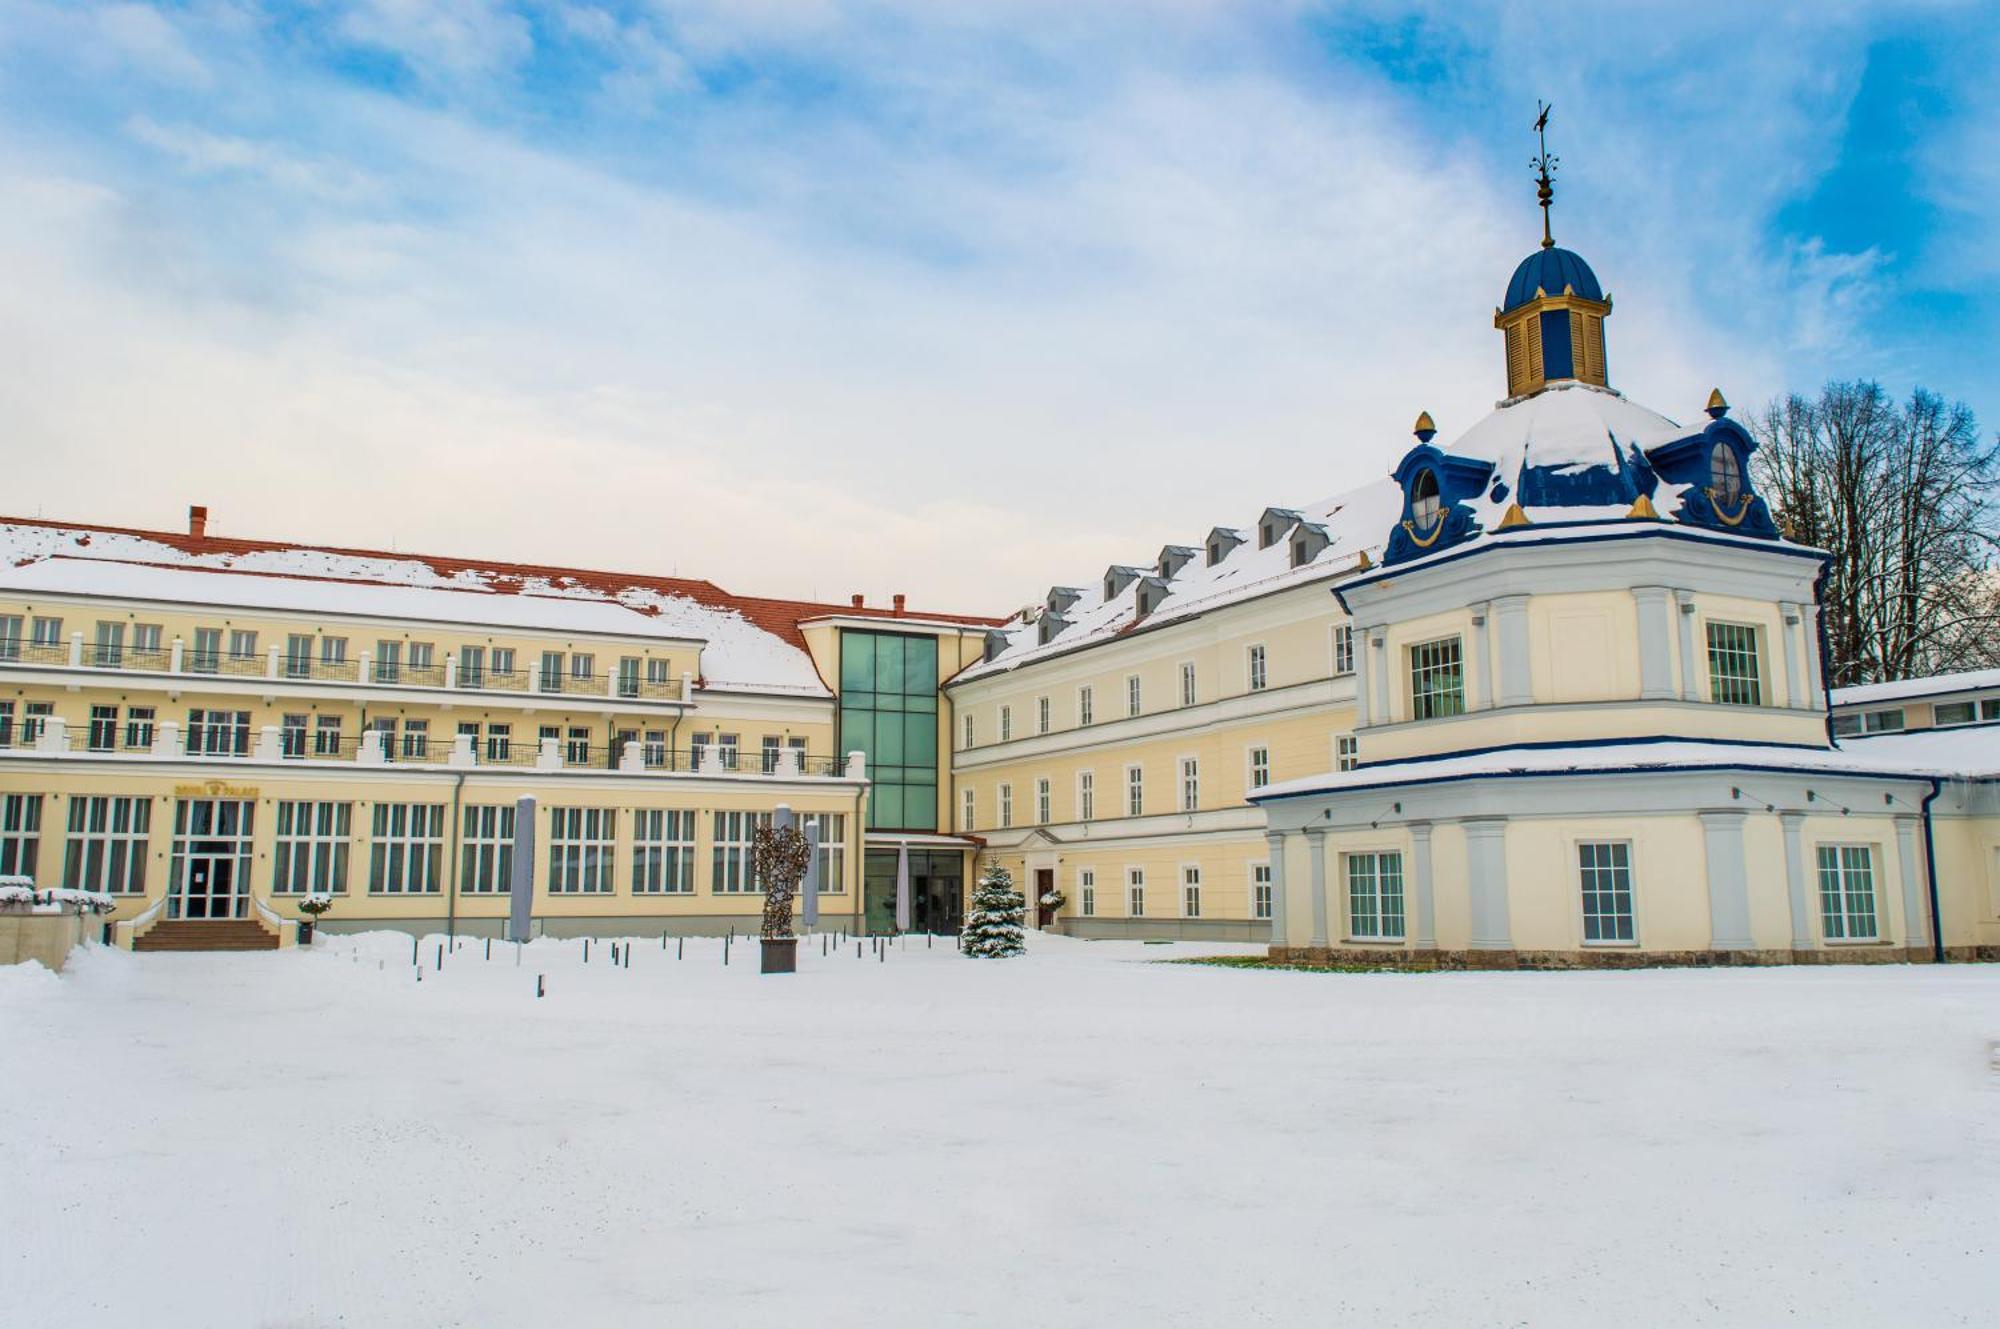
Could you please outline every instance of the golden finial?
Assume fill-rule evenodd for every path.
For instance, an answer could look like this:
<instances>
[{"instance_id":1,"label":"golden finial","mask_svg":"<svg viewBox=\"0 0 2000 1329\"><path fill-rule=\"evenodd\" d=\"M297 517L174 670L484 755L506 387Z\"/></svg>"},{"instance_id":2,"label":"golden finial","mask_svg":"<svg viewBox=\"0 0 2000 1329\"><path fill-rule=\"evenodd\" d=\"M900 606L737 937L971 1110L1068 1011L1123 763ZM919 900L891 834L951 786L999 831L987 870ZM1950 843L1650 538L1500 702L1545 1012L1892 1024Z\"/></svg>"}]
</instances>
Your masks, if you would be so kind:
<instances>
[{"instance_id":1,"label":"golden finial","mask_svg":"<svg viewBox=\"0 0 2000 1329\"><path fill-rule=\"evenodd\" d=\"M1366 571L1372 568L1373 564L1367 551L1364 550L1359 553L1357 561L1357 571Z\"/></svg>"},{"instance_id":2,"label":"golden finial","mask_svg":"<svg viewBox=\"0 0 2000 1329\"><path fill-rule=\"evenodd\" d=\"M1711 418L1719 419L1728 413L1729 406L1718 388L1711 390L1706 405L1706 412Z\"/></svg>"},{"instance_id":3,"label":"golden finial","mask_svg":"<svg viewBox=\"0 0 2000 1329\"><path fill-rule=\"evenodd\" d=\"M1503 530L1532 524L1517 501L1510 504L1497 528Z\"/></svg>"},{"instance_id":4,"label":"golden finial","mask_svg":"<svg viewBox=\"0 0 2000 1329\"><path fill-rule=\"evenodd\" d=\"M1413 427L1413 432L1420 442L1428 443L1437 431L1432 419L1427 410L1420 412Z\"/></svg>"},{"instance_id":5,"label":"golden finial","mask_svg":"<svg viewBox=\"0 0 2000 1329\"><path fill-rule=\"evenodd\" d=\"M1546 147L1546 128L1553 105L1538 101L1538 117L1534 127L1538 135L1539 155L1530 163L1538 169L1538 199L1544 214L1544 229L1543 248L1550 248L1554 246L1550 223L1550 212L1553 196L1552 172L1558 167L1559 159L1550 155Z\"/></svg>"},{"instance_id":6,"label":"golden finial","mask_svg":"<svg viewBox=\"0 0 2000 1329\"><path fill-rule=\"evenodd\" d=\"M1660 516L1646 494L1640 494L1628 512L1627 519L1635 519L1658 520Z\"/></svg>"}]
</instances>

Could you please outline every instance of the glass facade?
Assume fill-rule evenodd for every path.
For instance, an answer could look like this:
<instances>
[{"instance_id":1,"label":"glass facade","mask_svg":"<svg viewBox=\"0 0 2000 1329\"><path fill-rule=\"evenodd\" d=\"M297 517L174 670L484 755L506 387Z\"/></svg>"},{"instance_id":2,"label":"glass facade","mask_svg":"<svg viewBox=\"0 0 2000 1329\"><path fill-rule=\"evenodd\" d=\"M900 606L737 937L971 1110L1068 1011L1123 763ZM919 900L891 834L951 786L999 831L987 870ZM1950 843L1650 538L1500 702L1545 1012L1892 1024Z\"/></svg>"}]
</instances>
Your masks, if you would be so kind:
<instances>
[{"instance_id":1,"label":"glass facade","mask_svg":"<svg viewBox=\"0 0 2000 1329\"><path fill-rule=\"evenodd\" d=\"M938 645L933 637L849 631L841 631L841 672L838 751L865 753L871 788L868 829L936 831L938 808Z\"/></svg>"}]
</instances>

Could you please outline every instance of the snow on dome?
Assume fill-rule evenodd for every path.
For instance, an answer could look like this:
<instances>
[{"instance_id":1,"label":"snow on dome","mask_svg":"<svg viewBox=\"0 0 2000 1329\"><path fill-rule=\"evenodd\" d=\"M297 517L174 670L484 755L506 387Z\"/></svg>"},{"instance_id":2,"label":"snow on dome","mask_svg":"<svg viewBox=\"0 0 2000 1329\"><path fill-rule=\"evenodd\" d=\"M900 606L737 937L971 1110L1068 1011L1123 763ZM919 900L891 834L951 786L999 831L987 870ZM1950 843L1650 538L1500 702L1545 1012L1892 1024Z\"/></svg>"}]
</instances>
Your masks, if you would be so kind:
<instances>
[{"instance_id":1,"label":"snow on dome","mask_svg":"<svg viewBox=\"0 0 2000 1329\"><path fill-rule=\"evenodd\" d=\"M1498 530L1510 506L1518 502L1530 521L1623 519L1641 493L1650 493L1656 482L1642 456L1650 449L1685 436L1690 431L1609 389L1583 383L1563 383L1498 407L1447 448L1448 453L1493 463L1491 482L1472 508L1481 527L1488 532Z\"/></svg>"}]
</instances>

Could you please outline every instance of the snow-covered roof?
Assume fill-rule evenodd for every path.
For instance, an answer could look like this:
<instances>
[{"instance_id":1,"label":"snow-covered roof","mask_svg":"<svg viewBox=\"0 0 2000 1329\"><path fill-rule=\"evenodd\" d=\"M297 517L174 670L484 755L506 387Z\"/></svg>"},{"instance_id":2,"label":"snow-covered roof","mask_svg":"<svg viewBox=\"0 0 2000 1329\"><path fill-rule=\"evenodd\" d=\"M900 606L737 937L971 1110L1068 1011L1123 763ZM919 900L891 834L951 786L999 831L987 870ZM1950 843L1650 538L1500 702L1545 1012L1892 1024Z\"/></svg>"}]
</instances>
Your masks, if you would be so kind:
<instances>
[{"instance_id":1,"label":"snow-covered roof","mask_svg":"<svg viewBox=\"0 0 2000 1329\"><path fill-rule=\"evenodd\" d=\"M2000 669L1986 669L1835 689L1831 694L1834 707L1866 706L1893 701L1935 697L2000 688Z\"/></svg>"},{"instance_id":2,"label":"snow-covered roof","mask_svg":"<svg viewBox=\"0 0 2000 1329\"><path fill-rule=\"evenodd\" d=\"M957 615L909 613L732 595L708 581L251 540L0 517L0 586L21 593L97 595L309 613L337 613L483 625L551 633L589 632L701 643L702 686L707 690L772 693L821 698L832 695L806 650L799 623L832 614L893 620L908 618L983 625L995 620Z\"/></svg>"},{"instance_id":3,"label":"snow-covered roof","mask_svg":"<svg viewBox=\"0 0 2000 1329\"><path fill-rule=\"evenodd\" d=\"M1838 775L1979 778L2000 777L2000 732L1987 731L1914 731L1837 748L1681 740L1498 749L1452 756L1372 764L1276 783L1251 794L1252 803L1290 797L1473 778L1712 769L1749 769Z\"/></svg>"},{"instance_id":4,"label":"snow-covered roof","mask_svg":"<svg viewBox=\"0 0 2000 1329\"><path fill-rule=\"evenodd\" d=\"M957 676L960 681L987 676L1121 636L1139 626L1151 627L1182 621L1233 603L1356 570L1362 553L1376 560L1401 506L1401 491L1394 481L1385 479L1299 509L1303 521L1324 527L1329 543L1306 563L1293 568L1290 540L1282 537L1261 550L1253 539L1237 545L1212 566L1202 556L1191 560L1166 582L1167 597L1143 620L1138 615L1138 581L1132 581L1107 601L1101 582L1087 583L1077 601L1062 614L1068 625L1042 644L1033 619L1019 616L1002 627L1008 643L993 659L975 663ZM1240 527L1253 532L1258 524L1255 516Z\"/></svg>"},{"instance_id":5,"label":"snow-covered roof","mask_svg":"<svg viewBox=\"0 0 2000 1329\"><path fill-rule=\"evenodd\" d=\"M1695 433L1607 388L1580 382L1555 383L1530 396L1502 404L1445 449L1448 454L1492 463L1494 484L1469 503L1482 529L1497 532L1511 505L1518 502L1529 521L1625 520L1637 493L1631 482L1605 486L1606 502L1575 501L1583 495L1566 493L1559 502L1551 491L1562 480L1580 481L1594 469L1622 479L1631 472L1634 448L1641 452ZM1664 517L1678 505L1680 487L1669 486L1671 505L1654 503Z\"/></svg>"}]
</instances>

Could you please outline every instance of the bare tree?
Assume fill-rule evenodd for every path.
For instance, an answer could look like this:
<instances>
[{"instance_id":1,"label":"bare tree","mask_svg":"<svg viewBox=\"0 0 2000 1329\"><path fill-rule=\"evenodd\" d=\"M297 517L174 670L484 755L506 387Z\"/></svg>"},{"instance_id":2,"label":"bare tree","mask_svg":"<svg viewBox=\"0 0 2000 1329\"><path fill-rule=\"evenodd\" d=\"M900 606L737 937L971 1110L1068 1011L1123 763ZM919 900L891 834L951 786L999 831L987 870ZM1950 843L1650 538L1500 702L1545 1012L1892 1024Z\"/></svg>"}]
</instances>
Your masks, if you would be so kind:
<instances>
[{"instance_id":1,"label":"bare tree","mask_svg":"<svg viewBox=\"0 0 2000 1329\"><path fill-rule=\"evenodd\" d=\"M1873 382L1834 382L1812 400L1795 394L1770 404L1751 426L1761 442L1753 463L1756 479L1787 537L1830 553L1823 594L1830 683L1841 686L2000 664L2000 508L1994 503L2000 480L2000 444L1983 441L1970 408L1919 388L1899 407Z\"/></svg>"}]
</instances>

